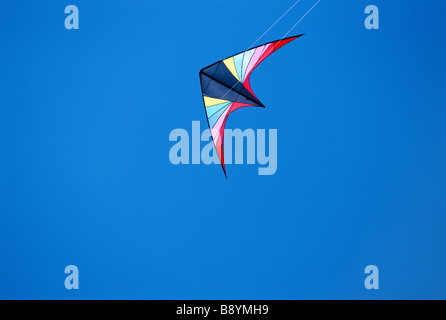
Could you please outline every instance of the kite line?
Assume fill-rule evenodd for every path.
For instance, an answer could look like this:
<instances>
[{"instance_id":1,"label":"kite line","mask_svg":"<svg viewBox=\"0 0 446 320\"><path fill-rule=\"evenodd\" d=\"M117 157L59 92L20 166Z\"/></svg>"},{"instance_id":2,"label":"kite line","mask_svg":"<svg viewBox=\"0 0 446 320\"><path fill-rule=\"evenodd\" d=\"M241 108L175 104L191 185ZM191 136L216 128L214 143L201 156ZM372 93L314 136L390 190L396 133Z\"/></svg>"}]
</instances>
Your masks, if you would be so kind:
<instances>
[{"instance_id":1,"label":"kite line","mask_svg":"<svg viewBox=\"0 0 446 320\"><path fill-rule=\"evenodd\" d=\"M285 13L268 28L249 48L242 52L246 52L249 50L262 38L274 27L277 23L291 11L301 0L297 0ZM318 0L302 17L302 18L298 20L296 24L292 27L288 31L281 39L282 40L303 20L316 6L321 0ZM226 96L230 91L234 89L235 85L227 91L222 97L222 99L226 97Z\"/></svg>"},{"instance_id":2,"label":"kite line","mask_svg":"<svg viewBox=\"0 0 446 320\"><path fill-rule=\"evenodd\" d=\"M252 44L251 45L245 52L252 48L255 44L273 28L284 16L288 14L288 12L292 10L301 0L297 0L286 12L263 33L256 41Z\"/></svg>"},{"instance_id":3,"label":"kite line","mask_svg":"<svg viewBox=\"0 0 446 320\"><path fill-rule=\"evenodd\" d=\"M313 9L321 0L318 0L305 14L289 31L283 36L282 40L299 24Z\"/></svg>"},{"instance_id":4,"label":"kite line","mask_svg":"<svg viewBox=\"0 0 446 320\"><path fill-rule=\"evenodd\" d=\"M245 50L245 52L249 50L262 38L279 22L301 1L302 0L297 0L285 13L268 28L249 48ZM302 17L282 38L281 40L282 40L299 24L316 6L321 0L318 0Z\"/></svg>"}]
</instances>

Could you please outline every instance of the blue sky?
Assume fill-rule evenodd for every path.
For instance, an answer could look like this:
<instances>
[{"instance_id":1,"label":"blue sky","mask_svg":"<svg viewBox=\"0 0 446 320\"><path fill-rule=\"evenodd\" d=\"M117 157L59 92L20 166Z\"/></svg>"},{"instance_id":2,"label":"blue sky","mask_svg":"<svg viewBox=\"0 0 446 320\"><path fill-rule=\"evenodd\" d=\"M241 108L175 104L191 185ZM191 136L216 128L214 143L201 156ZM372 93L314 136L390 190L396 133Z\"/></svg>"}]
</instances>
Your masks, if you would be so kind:
<instances>
[{"instance_id":1,"label":"blue sky","mask_svg":"<svg viewBox=\"0 0 446 320\"><path fill-rule=\"evenodd\" d=\"M257 176L257 165L228 165L228 181L218 165L172 165L169 160L169 132L177 127L189 130L194 119L206 124L198 76L200 68L248 48L294 1L251 0L173 1L20 1L3 1L0 5L0 99L0 217L0 298L37 299L377 299L445 298L446 268L446 181L445 40L444 1L322 1L291 34L307 34L271 56L253 73L251 85L266 109L246 108L232 113L226 128L278 129L278 170L274 176ZM279 40L316 1L303 0L260 41ZM71 264L79 266L81 289L68 291L64 286L64 267ZM364 268L371 263L380 269L380 290L369 291L364 288ZM380 8L380 30L366 30L364 8L371 3ZM80 30L66 30L64 8L71 3L79 7Z\"/></svg>"}]
</instances>

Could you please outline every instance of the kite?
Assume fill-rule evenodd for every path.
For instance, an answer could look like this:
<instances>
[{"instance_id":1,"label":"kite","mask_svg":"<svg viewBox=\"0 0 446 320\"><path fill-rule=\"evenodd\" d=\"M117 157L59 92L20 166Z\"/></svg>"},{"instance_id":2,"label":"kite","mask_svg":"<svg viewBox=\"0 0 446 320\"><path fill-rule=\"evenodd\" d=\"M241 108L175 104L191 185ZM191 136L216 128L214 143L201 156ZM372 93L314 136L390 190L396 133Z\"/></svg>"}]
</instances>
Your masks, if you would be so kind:
<instances>
[{"instance_id":1,"label":"kite","mask_svg":"<svg viewBox=\"0 0 446 320\"><path fill-rule=\"evenodd\" d=\"M209 127L215 148L225 175L227 178L224 158L224 129L228 115L237 109L244 107L265 107L254 94L251 88L250 81L250 76L253 70L264 60L274 52L280 48L303 35L299 35L267 43L245 51L215 63L204 68L199 72L202 93L204 105Z\"/></svg>"}]
</instances>

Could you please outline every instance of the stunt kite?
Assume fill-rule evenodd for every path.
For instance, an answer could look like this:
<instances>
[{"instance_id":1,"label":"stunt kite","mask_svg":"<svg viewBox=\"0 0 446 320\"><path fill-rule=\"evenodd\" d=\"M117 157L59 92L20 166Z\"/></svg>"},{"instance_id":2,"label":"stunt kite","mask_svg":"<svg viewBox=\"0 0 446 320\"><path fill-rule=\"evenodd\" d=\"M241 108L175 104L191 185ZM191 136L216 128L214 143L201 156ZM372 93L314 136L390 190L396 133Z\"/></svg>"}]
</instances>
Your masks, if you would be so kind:
<instances>
[{"instance_id":1,"label":"stunt kite","mask_svg":"<svg viewBox=\"0 0 446 320\"><path fill-rule=\"evenodd\" d=\"M281 47L298 38L303 35L299 35L267 43L222 60L202 69L199 74L205 110L214 145L222 166L224 172L226 177L226 172L224 158L224 130L226 121L229 114L235 110L242 107L265 107L254 94L250 85L250 76L253 70L265 59Z\"/></svg>"}]
</instances>

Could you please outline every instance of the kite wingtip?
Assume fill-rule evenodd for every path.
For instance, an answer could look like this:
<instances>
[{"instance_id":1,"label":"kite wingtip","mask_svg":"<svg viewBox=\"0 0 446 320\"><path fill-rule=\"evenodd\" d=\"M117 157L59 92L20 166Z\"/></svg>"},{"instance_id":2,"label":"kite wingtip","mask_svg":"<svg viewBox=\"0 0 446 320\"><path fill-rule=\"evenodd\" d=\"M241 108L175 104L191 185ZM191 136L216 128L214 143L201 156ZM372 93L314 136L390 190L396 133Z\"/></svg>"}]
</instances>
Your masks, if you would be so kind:
<instances>
[{"instance_id":1,"label":"kite wingtip","mask_svg":"<svg viewBox=\"0 0 446 320\"><path fill-rule=\"evenodd\" d=\"M226 179L228 179L226 171L225 166L222 165L222 168Z\"/></svg>"},{"instance_id":2,"label":"kite wingtip","mask_svg":"<svg viewBox=\"0 0 446 320\"><path fill-rule=\"evenodd\" d=\"M288 37L281 40L281 41L284 40L292 41L297 39L300 38L300 37L305 35L305 33L301 34L300 34Z\"/></svg>"}]
</instances>

